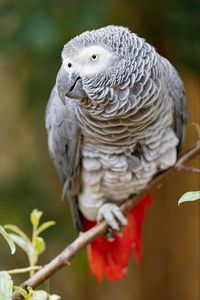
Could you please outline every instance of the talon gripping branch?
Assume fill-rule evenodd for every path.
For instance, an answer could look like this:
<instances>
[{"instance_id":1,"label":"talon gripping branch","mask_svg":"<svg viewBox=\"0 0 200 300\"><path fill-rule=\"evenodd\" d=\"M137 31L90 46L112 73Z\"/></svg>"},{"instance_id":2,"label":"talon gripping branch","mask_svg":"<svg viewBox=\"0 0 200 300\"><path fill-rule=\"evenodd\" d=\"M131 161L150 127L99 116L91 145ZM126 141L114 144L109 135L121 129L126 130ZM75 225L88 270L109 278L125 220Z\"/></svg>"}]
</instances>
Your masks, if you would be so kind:
<instances>
[{"instance_id":1,"label":"talon gripping branch","mask_svg":"<svg viewBox=\"0 0 200 300\"><path fill-rule=\"evenodd\" d=\"M62 65L57 75L56 82L51 94L46 111L46 126L48 133L48 140L49 150L58 174L64 184L63 193L69 201L74 221L77 227L87 229L104 218L113 232L114 241L108 241L104 236L99 238L88 246L88 253L91 270L100 281L104 275L111 280L118 280L125 276L130 254L133 249L139 262L141 254L141 232L145 209L151 202L150 195L142 200L129 212L127 218L121 213L119 206L124 200L144 189L153 176L175 164L182 143L187 115L184 88L180 77L169 61L157 53L155 49L143 39L132 33L126 28L118 26L108 26L97 30L88 31L74 38L65 45L62 54ZM115 233L119 231L122 226L122 235Z\"/></svg>"}]
</instances>

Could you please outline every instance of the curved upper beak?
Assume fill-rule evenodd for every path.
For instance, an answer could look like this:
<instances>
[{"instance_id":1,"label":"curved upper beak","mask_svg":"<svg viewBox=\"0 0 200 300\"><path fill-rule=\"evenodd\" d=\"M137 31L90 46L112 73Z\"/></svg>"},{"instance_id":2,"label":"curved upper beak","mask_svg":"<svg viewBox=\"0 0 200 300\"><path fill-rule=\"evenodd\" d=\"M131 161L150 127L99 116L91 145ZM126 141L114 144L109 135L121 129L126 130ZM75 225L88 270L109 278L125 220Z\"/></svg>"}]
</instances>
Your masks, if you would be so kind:
<instances>
[{"instance_id":1,"label":"curved upper beak","mask_svg":"<svg viewBox=\"0 0 200 300\"><path fill-rule=\"evenodd\" d=\"M82 80L80 76L74 72L70 73L67 72L64 67L61 67L57 75L56 82L58 93L63 103L65 104L66 98L67 97L76 99L80 99L84 97L86 94L83 88Z\"/></svg>"}]
</instances>

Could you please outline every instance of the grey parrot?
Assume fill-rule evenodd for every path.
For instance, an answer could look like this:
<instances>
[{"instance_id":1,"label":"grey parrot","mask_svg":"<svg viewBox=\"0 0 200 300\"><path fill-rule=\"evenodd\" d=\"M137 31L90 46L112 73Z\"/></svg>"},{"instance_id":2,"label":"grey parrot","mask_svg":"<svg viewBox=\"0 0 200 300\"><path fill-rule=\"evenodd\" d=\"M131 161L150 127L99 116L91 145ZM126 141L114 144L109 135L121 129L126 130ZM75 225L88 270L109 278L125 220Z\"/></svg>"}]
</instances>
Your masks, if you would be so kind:
<instances>
[{"instance_id":1,"label":"grey parrot","mask_svg":"<svg viewBox=\"0 0 200 300\"><path fill-rule=\"evenodd\" d=\"M63 183L63 194L69 201L75 225L81 231L85 219L89 222L105 220L115 236L114 242L110 243L103 237L91 244L88 252L90 268L100 281L104 273L109 280L117 280L123 278L126 273L126 269L131 251L135 247L136 255L139 260L141 249L140 234L144 212L145 202L139 203L126 218L119 208L121 203L133 195L140 192L156 174L174 165L183 142L185 127L187 120L187 111L183 84L177 72L167 59L158 54L155 49L143 39L121 26L108 26L100 29L85 32L69 41L64 47L62 54L62 66L58 72L55 85L50 96L46 111L46 126L48 134L48 147L57 172ZM121 227L123 231L123 238L119 238L115 232L119 232Z\"/></svg>"},{"instance_id":2,"label":"grey parrot","mask_svg":"<svg viewBox=\"0 0 200 300\"><path fill-rule=\"evenodd\" d=\"M81 215L88 220L100 222L104 218L112 230L119 231L121 226L127 226L127 218L120 212L119 205L130 196L140 192L156 174L174 165L182 145L187 115L184 86L177 72L168 60L157 53L155 49L143 39L121 26L108 26L100 29L85 32L69 41L64 47L62 54L62 65L57 75L56 82L51 94L46 111L46 126L48 133L48 147L58 174L64 185L64 193L69 200L76 226L81 227Z\"/></svg>"}]
</instances>

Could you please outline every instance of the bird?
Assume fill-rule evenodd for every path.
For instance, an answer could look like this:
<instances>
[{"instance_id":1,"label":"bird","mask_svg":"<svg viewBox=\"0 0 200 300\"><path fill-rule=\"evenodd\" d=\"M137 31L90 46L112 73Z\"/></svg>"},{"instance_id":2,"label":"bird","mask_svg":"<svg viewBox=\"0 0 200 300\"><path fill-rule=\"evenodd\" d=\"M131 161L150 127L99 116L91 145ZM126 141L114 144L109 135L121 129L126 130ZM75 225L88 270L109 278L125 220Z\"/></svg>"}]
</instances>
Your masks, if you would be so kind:
<instances>
[{"instance_id":1,"label":"bird","mask_svg":"<svg viewBox=\"0 0 200 300\"><path fill-rule=\"evenodd\" d=\"M109 230L107 235L98 238L88 246L88 258L91 271L100 282L105 277L111 281L121 280L126 276L130 255L134 250L137 263L141 258L141 232L146 208L152 203L152 198L149 194L143 199L125 216L120 209L120 205L127 199L143 190L156 175L174 165L180 152L183 143L187 118L186 96L183 83L178 73L169 61L158 53L155 48L143 39L125 27L116 25L111 25L97 29L87 31L75 37L65 44L62 53L62 64L57 74L56 82L53 88L46 108L45 123L48 135L48 146L50 155L53 160L56 171L63 184L63 196L68 199L74 223L78 231L87 230L103 220L107 222Z\"/></svg>"}]
</instances>

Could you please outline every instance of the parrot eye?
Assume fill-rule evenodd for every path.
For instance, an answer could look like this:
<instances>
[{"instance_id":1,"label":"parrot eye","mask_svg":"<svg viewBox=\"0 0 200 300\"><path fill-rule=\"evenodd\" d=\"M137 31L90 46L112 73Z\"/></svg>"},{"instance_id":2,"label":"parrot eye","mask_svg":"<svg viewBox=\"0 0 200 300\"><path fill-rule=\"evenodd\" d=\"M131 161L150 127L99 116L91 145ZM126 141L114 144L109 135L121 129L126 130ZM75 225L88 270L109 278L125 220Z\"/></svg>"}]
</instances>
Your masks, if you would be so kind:
<instances>
[{"instance_id":1,"label":"parrot eye","mask_svg":"<svg viewBox=\"0 0 200 300\"><path fill-rule=\"evenodd\" d=\"M97 60L98 55L97 54L93 54L91 58L92 62L93 61Z\"/></svg>"},{"instance_id":2,"label":"parrot eye","mask_svg":"<svg viewBox=\"0 0 200 300\"><path fill-rule=\"evenodd\" d=\"M71 68L72 66L72 64L70 63L68 63L68 67Z\"/></svg>"}]
</instances>

